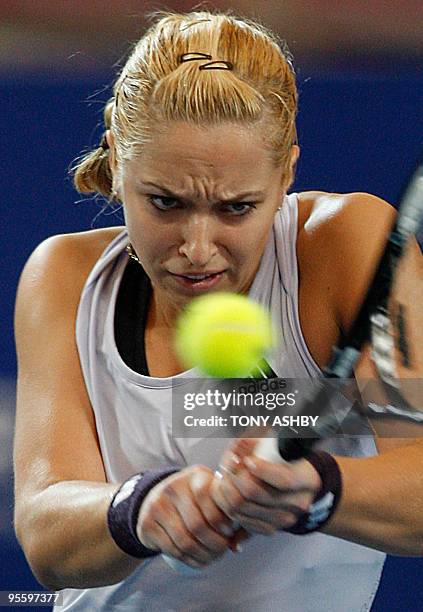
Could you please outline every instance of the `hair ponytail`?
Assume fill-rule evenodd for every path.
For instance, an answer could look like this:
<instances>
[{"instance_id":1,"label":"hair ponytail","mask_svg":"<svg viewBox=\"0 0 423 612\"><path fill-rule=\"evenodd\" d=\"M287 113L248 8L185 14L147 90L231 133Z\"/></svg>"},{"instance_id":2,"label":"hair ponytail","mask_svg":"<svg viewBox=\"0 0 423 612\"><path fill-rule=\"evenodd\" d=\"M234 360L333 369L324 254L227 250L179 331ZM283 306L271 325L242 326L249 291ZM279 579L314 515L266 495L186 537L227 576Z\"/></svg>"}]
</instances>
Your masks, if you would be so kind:
<instances>
[{"instance_id":1,"label":"hair ponytail","mask_svg":"<svg viewBox=\"0 0 423 612\"><path fill-rule=\"evenodd\" d=\"M72 168L74 185L78 192L83 193L98 193L109 199L113 197L113 179L109 161L109 149L105 142L105 135L96 149L82 156ZM106 105L104 111L104 122L106 130L110 129L114 102L114 98L111 98Z\"/></svg>"}]
</instances>

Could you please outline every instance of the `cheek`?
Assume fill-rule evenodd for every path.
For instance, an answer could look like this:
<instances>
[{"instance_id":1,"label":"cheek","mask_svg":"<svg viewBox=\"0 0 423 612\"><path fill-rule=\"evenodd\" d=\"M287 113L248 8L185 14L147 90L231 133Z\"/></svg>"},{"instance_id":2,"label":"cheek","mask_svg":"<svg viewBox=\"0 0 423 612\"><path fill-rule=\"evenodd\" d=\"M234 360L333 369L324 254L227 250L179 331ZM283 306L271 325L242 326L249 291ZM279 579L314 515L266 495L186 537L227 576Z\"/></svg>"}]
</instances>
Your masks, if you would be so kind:
<instances>
[{"instance_id":1,"label":"cheek","mask_svg":"<svg viewBox=\"0 0 423 612\"><path fill-rule=\"evenodd\" d=\"M250 254L257 253L261 256L261 251L264 247L267 241L272 225L274 216L256 219L242 230L239 234L239 243L243 245L243 250L248 250Z\"/></svg>"},{"instance_id":2,"label":"cheek","mask_svg":"<svg viewBox=\"0 0 423 612\"><path fill-rule=\"evenodd\" d=\"M268 220L254 223L253 227L249 228L241 235L239 244L240 244L239 250L242 254L245 265L248 270L256 271L257 269L269 238L269 234L272 228L273 217Z\"/></svg>"},{"instance_id":3,"label":"cheek","mask_svg":"<svg viewBox=\"0 0 423 612\"><path fill-rule=\"evenodd\" d=\"M146 213L137 212L135 215L132 210L125 210L125 222L131 242L136 249L140 256L147 253L156 254L162 252L170 247L175 241L176 234L174 229L168 225L162 223L156 219L153 219Z\"/></svg>"}]
</instances>

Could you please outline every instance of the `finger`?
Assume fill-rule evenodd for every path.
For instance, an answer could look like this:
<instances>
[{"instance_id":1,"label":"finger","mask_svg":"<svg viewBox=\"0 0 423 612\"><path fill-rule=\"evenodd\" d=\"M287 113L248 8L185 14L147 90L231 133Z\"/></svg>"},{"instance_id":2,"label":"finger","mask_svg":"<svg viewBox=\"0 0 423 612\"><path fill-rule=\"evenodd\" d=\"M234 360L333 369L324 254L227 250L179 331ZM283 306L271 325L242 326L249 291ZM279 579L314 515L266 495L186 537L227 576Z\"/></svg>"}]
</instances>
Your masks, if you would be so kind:
<instances>
[{"instance_id":1,"label":"finger","mask_svg":"<svg viewBox=\"0 0 423 612\"><path fill-rule=\"evenodd\" d=\"M177 549L176 553L169 553L185 562L184 560L193 561L201 565L205 565L219 555L218 551L213 551L206 547L198 540L194 536L187 528L180 516L173 518L172 523L160 524L173 544L173 546ZM226 547L220 551L220 555ZM175 509L175 514L177 513Z\"/></svg>"},{"instance_id":2,"label":"finger","mask_svg":"<svg viewBox=\"0 0 423 612\"><path fill-rule=\"evenodd\" d=\"M320 478L317 472L309 462L304 460L283 464L278 464L256 457L250 457L244 458L244 463L246 467L252 475L279 490L289 491L293 492L309 488L318 490L320 483Z\"/></svg>"},{"instance_id":3,"label":"finger","mask_svg":"<svg viewBox=\"0 0 423 612\"><path fill-rule=\"evenodd\" d=\"M213 494L215 500L226 514L235 522L249 532L269 535L273 533L278 529L283 529L292 526L297 520L297 513L293 513L279 508L271 508L262 506L246 501L228 478L224 488L221 482L216 482ZM300 510L298 514L302 514Z\"/></svg>"},{"instance_id":4,"label":"finger","mask_svg":"<svg viewBox=\"0 0 423 612\"><path fill-rule=\"evenodd\" d=\"M176 478L169 482L150 502L148 508L141 509L143 533L147 533L150 540L155 531L155 523L159 524L181 553L175 557L180 559L180 555L185 555L200 563L206 563L220 555L226 550L228 541L210 527L196 504L188 484L187 473L184 477ZM213 534L210 541L209 534Z\"/></svg>"},{"instance_id":5,"label":"finger","mask_svg":"<svg viewBox=\"0 0 423 612\"><path fill-rule=\"evenodd\" d=\"M251 488L238 486L242 477L234 476L223 476L219 484L219 489L216 493L217 499L223 510L235 521L240 524L246 529L261 533L269 533L277 529L282 529L292 525L309 507L314 495L308 491L286 494L272 488L271 505L255 502L255 497L261 500L262 496L256 493L256 489L260 494L261 484L258 488L256 483L249 482ZM240 488L244 488L244 495Z\"/></svg>"},{"instance_id":6,"label":"finger","mask_svg":"<svg viewBox=\"0 0 423 612\"><path fill-rule=\"evenodd\" d=\"M254 518L241 513L237 516L237 520L240 526L248 532L252 534L270 535L279 530L287 529L296 523L298 519L294 513L277 511L273 510L264 517L262 518Z\"/></svg>"},{"instance_id":7,"label":"finger","mask_svg":"<svg viewBox=\"0 0 423 612\"><path fill-rule=\"evenodd\" d=\"M248 517L244 515L241 509L242 504L246 502L239 497L239 492L232 493L232 495L223 493L222 489L220 487L215 490L214 497L216 501L222 509L238 527L240 526L249 531L268 535L274 532L276 529L273 525L259 519ZM229 546L232 550L236 549L236 541L234 546L230 540Z\"/></svg>"},{"instance_id":8,"label":"finger","mask_svg":"<svg viewBox=\"0 0 423 612\"><path fill-rule=\"evenodd\" d=\"M181 511L181 517L187 530L195 543L201 545L202 550L206 551L210 555L220 554L225 551L228 545L229 536L224 536L212 527L205 518L199 509L193 506L190 509L187 504L183 503L177 506L178 511ZM229 534L232 535L232 529Z\"/></svg>"},{"instance_id":9,"label":"finger","mask_svg":"<svg viewBox=\"0 0 423 612\"><path fill-rule=\"evenodd\" d=\"M199 544L205 551L213 557L217 554L222 554L226 549L228 545L228 537L223 535L210 525L203 513L201 507L197 502L192 490L193 485L199 487L200 491L204 491L204 499L202 503L207 507L210 496L209 489L214 474L210 471L209 473L198 470L186 482L182 492L179 486L177 494L171 487L169 493L181 520L195 543ZM216 510L219 513L218 520L225 520L225 516L217 507Z\"/></svg>"},{"instance_id":10,"label":"finger","mask_svg":"<svg viewBox=\"0 0 423 612\"><path fill-rule=\"evenodd\" d=\"M251 455L258 441L256 438L241 437L235 440L231 445L228 450L236 455L241 459L245 456Z\"/></svg>"},{"instance_id":11,"label":"finger","mask_svg":"<svg viewBox=\"0 0 423 612\"><path fill-rule=\"evenodd\" d=\"M222 483L223 491L229 493L230 483L237 488L243 498L247 501L251 501L266 506L274 507L280 505L282 496L285 500L286 492L270 485L254 476L248 470L244 469L235 474L225 475L222 479Z\"/></svg>"},{"instance_id":12,"label":"finger","mask_svg":"<svg viewBox=\"0 0 423 612\"><path fill-rule=\"evenodd\" d=\"M227 470L236 473L241 466L244 458L252 454L257 443L257 439L249 438L239 438L233 442L233 443L223 454L219 467L223 470Z\"/></svg>"},{"instance_id":13,"label":"finger","mask_svg":"<svg viewBox=\"0 0 423 612\"><path fill-rule=\"evenodd\" d=\"M229 519L233 520L235 513L244 500L238 490L234 485L231 478L217 471L216 476L211 488L211 496L216 504Z\"/></svg>"},{"instance_id":14,"label":"finger","mask_svg":"<svg viewBox=\"0 0 423 612\"><path fill-rule=\"evenodd\" d=\"M152 511L142 518L138 520L136 530L138 537L143 544L149 548L160 551L184 562L193 567L202 567L204 564L203 560L195 559L191 556L182 550L179 544L181 540L180 533L184 532L184 527L176 512L171 513L174 524L171 530L166 519L171 511L171 508L166 509L166 503L162 500L153 503ZM160 516L166 523L164 524L160 522Z\"/></svg>"},{"instance_id":15,"label":"finger","mask_svg":"<svg viewBox=\"0 0 423 612\"><path fill-rule=\"evenodd\" d=\"M244 498L248 501L264 506L282 509L292 512L299 513L306 511L313 500L315 496L315 492L308 489L302 489L298 491L294 491L279 489L260 480L255 477L246 470L242 470L237 474L231 476L231 480ZM228 479L225 479L222 485L224 487Z\"/></svg>"},{"instance_id":16,"label":"finger","mask_svg":"<svg viewBox=\"0 0 423 612\"><path fill-rule=\"evenodd\" d=\"M185 553L181 550L169 536L166 531L161 525L157 523L155 531L155 540L159 545L161 552L177 559L193 568L201 569L207 565L207 563L200 561Z\"/></svg>"},{"instance_id":17,"label":"finger","mask_svg":"<svg viewBox=\"0 0 423 612\"><path fill-rule=\"evenodd\" d=\"M190 481L190 487L193 494L203 516L209 525L218 533L226 539L232 537L234 533L231 520L228 518L215 502L212 496L212 486L215 479L215 474L210 478L208 474L198 472L193 475Z\"/></svg>"}]
</instances>

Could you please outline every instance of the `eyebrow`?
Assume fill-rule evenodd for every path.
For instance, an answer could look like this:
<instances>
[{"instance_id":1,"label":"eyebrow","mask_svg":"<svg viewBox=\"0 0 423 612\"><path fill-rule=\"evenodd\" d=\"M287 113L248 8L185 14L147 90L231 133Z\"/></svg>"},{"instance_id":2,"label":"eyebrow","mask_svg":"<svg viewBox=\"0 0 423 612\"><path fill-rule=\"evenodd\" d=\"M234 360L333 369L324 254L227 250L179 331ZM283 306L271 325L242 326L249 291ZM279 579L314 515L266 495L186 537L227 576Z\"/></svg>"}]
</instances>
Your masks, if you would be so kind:
<instances>
[{"instance_id":1,"label":"eyebrow","mask_svg":"<svg viewBox=\"0 0 423 612\"><path fill-rule=\"evenodd\" d=\"M265 197L265 193L262 191L246 191L240 193L233 197L226 199L219 200L220 203L235 203L248 198L260 199ZM149 181L139 181L138 185L145 187L151 187L160 191L166 194L166 196L176 199L183 200L189 200L185 196L173 192L167 188L154 183Z\"/></svg>"}]
</instances>

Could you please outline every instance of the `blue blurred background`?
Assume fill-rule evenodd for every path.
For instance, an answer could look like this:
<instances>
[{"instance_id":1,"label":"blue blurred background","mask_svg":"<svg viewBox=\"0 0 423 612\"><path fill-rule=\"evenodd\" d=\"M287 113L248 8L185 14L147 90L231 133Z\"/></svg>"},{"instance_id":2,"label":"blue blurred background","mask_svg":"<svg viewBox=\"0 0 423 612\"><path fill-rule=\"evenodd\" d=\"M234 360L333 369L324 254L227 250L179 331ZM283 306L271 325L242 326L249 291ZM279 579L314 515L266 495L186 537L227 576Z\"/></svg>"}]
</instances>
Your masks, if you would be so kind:
<instances>
[{"instance_id":1,"label":"blue blurred background","mask_svg":"<svg viewBox=\"0 0 423 612\"><path fill-rule=\"evenodd\" d=\"M73 190L67 169L80 153L99 142L102 132L102 111L117 71L117 63L146 25L145 12L162 6L157 3L126 1L103 2L3 0L0 6L0 126L2 158L0 174L3 191L3 228L0 240L2 257L1 312L3 345L0 354L1 411L0 416L0 540L0 590L40 590L15 540L12 525L13 483L11 468L16 367L12 326L14 298L20 271L33 248L49 235L123 223L120 214L103 212L100 201L83 199ZM368 191L395 203L402 187L423 149L423 5L422 1L385 2L294 1L262 3L242 0L229 5L247 16L257 17L287 40L296 60L300 93L299 132L301 155L294 190ZM373 612L402 612L423 609L423 559L388 558ZM189 11L196 3L167 1L166 8ZM210 8L230 8L226 2L207 3Z\"/></svg>"}]
</instances>

